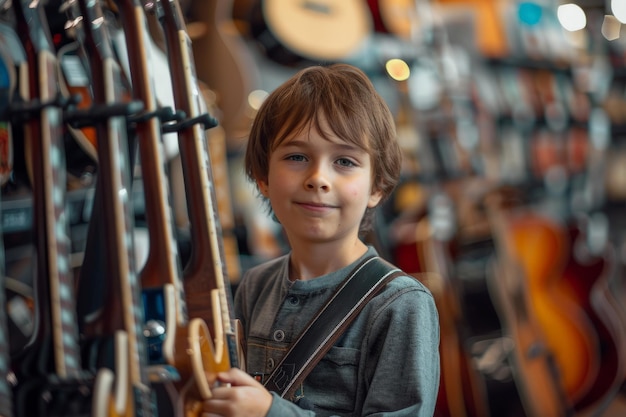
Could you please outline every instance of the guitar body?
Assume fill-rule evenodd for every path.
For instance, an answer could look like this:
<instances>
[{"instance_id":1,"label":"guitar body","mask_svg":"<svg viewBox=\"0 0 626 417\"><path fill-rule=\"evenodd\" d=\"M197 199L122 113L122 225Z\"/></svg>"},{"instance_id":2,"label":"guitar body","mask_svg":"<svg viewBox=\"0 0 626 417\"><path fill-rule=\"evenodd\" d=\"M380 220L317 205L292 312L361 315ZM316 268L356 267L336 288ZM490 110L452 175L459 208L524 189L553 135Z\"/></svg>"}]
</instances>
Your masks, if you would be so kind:
<instances>
[{"instance_id":1,"label":"guitar body","mask_svg":"<svg viewBox=\"0 0 626 417\"><path fill-rule=\"evenodd\" d=\"M575 405L578 410L584 410L601 404L604 399L612 397L623 381L625 363L619 352L623 349L626 337L619 316L620 312L616 305L617 301L611 293L609 286L609 279L616 266L612 247L607 247L602 254L592 254L586 249L584 225L572 224L569 228L571 247L568 256L568 260L563 272L563 294L570 298L573 303L581 307L589 318L599 338L599 348L600 360L598 374L587 393L579 399Z\"/></svg>"},{"instance_id":2,"label":"guitar body","mask_svg":"<svg viewBox=\"0 0 626 417\"><path fill-rule=\"evenodd\" d=\"M533 417L563 417L571 415L573 411L572 404L567 400L560 378L555 360L532 305L528 290L528 280L522 269L511 259L511 249L506 239L508 232L508 213L501 209L490 206L489 215L496 248L496 254L491 263L487 276L489 292L497 311L504 334L512 340L514 345L511 354L513 374L526 416Z\"/></svg>"},{"instance_id":3,"label":"guitar body","mask_svg":"<svg viewBox=\"0 0 626 417\"><path fill-rule=\"evenodd\" d=\"M345 59L355 53L363 44L372 31L372 21L366 2L351 0L309 0L298 2L283 0L259 0L253 7L251 13L250 31L268 58L282 65L289 66L297 66L315 62L331 62Z\"/></svg>"},{"instance_id":4,"label":"guitar body","mask_svg":"<svg viewBox=\"0 0 626 417\"><path fill-rule=\"evenodd\" d=\"M599 372L600 358L598 337L593 325L582 308L562 293L559 286L569 249L569 237L566 230L560 225L541 215L530 213L521 213L512 217L508 227L508 236L513 252L514 261L521 265L527 277L529 293L536 316L544 332L549 349L553 352L567 398L572 404L576 404L588 392Z\"/></svg>"}]
</instances>

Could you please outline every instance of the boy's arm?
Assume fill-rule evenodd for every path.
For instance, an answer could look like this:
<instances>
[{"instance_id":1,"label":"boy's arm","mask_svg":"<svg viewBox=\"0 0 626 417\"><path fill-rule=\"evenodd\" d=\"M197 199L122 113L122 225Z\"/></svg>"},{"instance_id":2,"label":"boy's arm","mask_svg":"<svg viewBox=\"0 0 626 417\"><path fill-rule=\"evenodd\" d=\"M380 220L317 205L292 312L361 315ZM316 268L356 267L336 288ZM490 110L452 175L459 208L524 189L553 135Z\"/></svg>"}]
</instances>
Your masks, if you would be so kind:
<instances>
[{"instance_id":1,"label":"boy's arm","mask_svg":"<svg viewBox=\"0 0 626 417\"><path fill-rule=\"evenodd\" d=\"M373 343L367 343L370 355L361 361L366 365L366 378L370 382L361 413L364 416L375 416L386 410L397 410L392 413L385 413L385 416L433 417L439 387L440 369L439 346L439 319L434 299L428 291L406 288L394 299L389 301L387 308L381 309L373 319L369 336Z\"/></svg>"}]
</instances>

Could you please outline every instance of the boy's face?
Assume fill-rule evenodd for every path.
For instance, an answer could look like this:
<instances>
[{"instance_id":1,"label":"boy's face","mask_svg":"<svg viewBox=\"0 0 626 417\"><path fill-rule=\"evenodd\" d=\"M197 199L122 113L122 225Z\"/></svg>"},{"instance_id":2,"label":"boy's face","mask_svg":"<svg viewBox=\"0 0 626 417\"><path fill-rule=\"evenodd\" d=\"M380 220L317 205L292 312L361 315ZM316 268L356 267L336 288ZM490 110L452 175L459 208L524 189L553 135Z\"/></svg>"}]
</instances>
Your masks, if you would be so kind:
<instances>
[{"instance_id":1,"label":"boy's face","mask_svg":"<svg viewBox=\"0 0 626 417\"><path fill-rule=\"evenodd\" d=\"M298 243L309 243L335 241L344 239L348 242L358 237L359 225L367 207L375 207L383 196L378 192L372 192L372 168L369 154L365 151L333 134L323 121L322 126L330 140L323 137L314 129L305 128L299 133L284 140L271 154L267 181L257 181L262 194L270 200L273 211L284 228L292 247Z\"/></svg>"}]
</instances>

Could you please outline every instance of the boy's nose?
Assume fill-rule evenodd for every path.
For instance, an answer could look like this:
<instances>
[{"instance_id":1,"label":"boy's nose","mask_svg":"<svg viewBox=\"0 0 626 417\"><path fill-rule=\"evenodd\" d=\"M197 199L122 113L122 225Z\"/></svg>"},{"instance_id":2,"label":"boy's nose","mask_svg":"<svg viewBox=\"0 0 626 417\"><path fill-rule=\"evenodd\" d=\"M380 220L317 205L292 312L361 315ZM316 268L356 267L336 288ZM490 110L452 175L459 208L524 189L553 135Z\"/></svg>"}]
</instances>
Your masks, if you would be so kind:
<instances>
[{"instance_id":1,"label":"boy's nose","mask_svg":"<svg viewBox=\"0 0 626 417\"><path fill-rule=\"evenodd\" d=\"M310 172L305 182L305 187L310 190L318 190L316 189L328 190L330 187L330 183L327 176L324 171L321 167L314 167Z\"/></svg>"}]
</instances>

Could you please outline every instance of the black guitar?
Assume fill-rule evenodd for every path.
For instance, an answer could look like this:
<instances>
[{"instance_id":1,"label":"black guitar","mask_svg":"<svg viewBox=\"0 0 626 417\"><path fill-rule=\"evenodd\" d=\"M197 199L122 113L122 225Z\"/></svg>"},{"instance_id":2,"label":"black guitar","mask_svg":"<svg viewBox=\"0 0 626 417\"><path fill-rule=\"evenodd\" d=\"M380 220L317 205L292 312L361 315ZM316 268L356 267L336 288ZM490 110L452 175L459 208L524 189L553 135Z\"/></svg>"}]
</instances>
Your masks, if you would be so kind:
<instances>
[{"instance_id":1,"label":"black guitar","mask_svg":"<svg viewBox=\"0 0 626 417\"><path fill-rule=\"evenodd\" d=\"M94 415L133 415L147 417L154 415L154 404L148 373L145 340L142 333L144 321L139 282L136 274L133 230L134 222L131 207L131 178L132 166L130 162L127 129L128 118L142 110L143 106L140 102L124 100L122 93L121 69L112 51L110 35L104 22L103 8L99 1L79 0L78 7L83 19L83 35L80 40L89 60L89 66L92 82L93 106L85 112L85 117L93 122L97 137L98 175L96 185L95 205L99 208L92 213L91 224L100 224L88 232L101 231L103 235L93 239L102 239L102 251L91 255L90 260L96 259L103 268L104 290L97 310L82 319L82 329L86 341L91 342L85 346L89 367L98 370L93 406ZM93 286L93 277L84 272L92 270L94 266L84 263L81 269L80 286ZM96 273L94 277L100 277L102 273Z\"/></svg>"}]
</instances>

